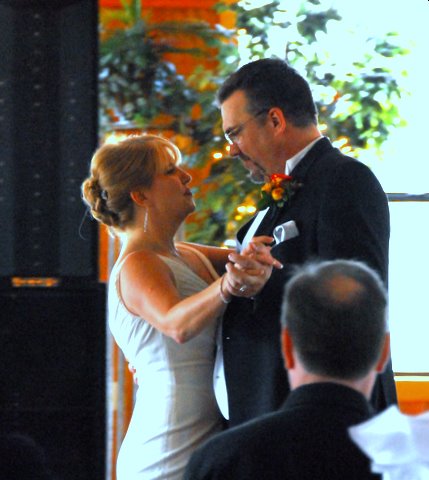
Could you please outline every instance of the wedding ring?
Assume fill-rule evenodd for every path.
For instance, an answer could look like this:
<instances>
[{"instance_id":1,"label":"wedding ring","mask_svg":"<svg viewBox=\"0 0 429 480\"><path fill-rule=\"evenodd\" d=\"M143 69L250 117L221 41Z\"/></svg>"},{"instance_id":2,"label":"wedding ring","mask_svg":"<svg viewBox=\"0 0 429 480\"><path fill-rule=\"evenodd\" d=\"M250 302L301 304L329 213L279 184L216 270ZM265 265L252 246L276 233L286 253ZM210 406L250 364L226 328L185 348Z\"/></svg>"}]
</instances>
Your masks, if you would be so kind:
<instances>
[{"instance_id":1,"label":"wedding ring","mask_svg":"<svg viewBox=\"0 0 429 480\"><path fill-rule=\"evenodd\" d=\"M239 291L243 293L244 292L247 290L247 286L246 285L242 285L239 289Z\"/></svg>"}]
</instances>

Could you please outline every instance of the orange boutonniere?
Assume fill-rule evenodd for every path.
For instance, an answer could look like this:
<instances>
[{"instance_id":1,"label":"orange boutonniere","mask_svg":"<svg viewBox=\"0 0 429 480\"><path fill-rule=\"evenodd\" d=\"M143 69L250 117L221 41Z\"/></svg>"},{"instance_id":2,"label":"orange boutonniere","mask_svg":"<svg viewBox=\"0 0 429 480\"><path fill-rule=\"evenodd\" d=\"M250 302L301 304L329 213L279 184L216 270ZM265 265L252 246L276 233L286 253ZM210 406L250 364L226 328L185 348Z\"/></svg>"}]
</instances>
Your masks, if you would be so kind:
<instances>
[{"instance_id":1,"label":"orange boutonniere","mask_svg":"<svg viewBox=\"0 0 429 480\"><path fill-rule=\"evenodd\" d=\"M301 187L301 184L299 183L290 176L285 174L274 174L270 176L270 181L264 184L261 190L261 198L258 204L258 208L261 210L271 206L275 206L282 208L291 198L297 189Z\"/></svg>"}]
</instances>

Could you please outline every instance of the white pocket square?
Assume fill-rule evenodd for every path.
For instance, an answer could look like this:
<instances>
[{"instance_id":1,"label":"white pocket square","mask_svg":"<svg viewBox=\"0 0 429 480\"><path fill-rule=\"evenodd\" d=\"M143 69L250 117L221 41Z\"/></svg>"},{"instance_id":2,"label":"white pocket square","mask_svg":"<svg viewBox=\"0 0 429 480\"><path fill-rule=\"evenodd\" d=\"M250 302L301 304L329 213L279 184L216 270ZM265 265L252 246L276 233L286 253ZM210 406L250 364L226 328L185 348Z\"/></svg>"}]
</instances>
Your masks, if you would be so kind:
<instances>
[{"instance_id":1,"label":"white pocket square","mask_svg":"<svg viewBox=\"0 0 429 480\"><path fill-rule=\"evenodd\" d=\"M299 231L296 225L295 221L291 220L275 227L273 232L273 236L275 240L276 245L280 243L293 238L299 235Z\"/></svg>"}]
</instances>

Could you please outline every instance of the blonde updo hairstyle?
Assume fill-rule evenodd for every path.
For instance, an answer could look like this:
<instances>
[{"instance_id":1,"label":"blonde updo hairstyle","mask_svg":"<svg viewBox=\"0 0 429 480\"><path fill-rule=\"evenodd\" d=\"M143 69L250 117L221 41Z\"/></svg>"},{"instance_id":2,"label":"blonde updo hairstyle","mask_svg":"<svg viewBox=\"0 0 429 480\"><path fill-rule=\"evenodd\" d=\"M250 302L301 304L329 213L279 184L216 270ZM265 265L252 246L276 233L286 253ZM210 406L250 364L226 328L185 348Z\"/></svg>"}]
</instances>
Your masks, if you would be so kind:
<instances>
[{"instance_id":1,"label":"blonde updo hairstyle","mask_svg":"<svg viewBox=\"0 0 429 480\"><path fill-rule=\"evenodd\" d=\"M88 206L93 217L98 221L115 230L121 231L133 221L134 205L129 193L140 188L150 188L156 174L164 172L171 163L178 164L181 160L181 154L177 147L165 138L155 135L146 134L137 136L130 136L116 144L105 144L96 151L91 160L90 175L82 184L82 194L83 200Z\"/></svg>"}]
</instances>

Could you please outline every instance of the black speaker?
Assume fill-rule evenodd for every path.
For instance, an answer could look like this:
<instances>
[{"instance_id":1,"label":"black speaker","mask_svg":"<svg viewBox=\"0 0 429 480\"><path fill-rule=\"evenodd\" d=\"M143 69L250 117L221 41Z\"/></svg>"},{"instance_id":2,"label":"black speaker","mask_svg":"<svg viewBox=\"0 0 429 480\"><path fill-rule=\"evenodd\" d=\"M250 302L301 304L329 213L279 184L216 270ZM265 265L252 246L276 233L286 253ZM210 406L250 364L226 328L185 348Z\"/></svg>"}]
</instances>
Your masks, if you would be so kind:
<instances>
[{"instance_id":1,"label":"black speaker","mask_svg":"<svg viewBox=\"0 0 429 480\"><path fill-rule=\"evenodd\" d=\"M0 363L1 367L0 398L0 434L10 434L18 433L32 439L45 453L49 466L58 480L103 480L105 472L105 372L106 344L105 311L105 286L94 289L78 290L56 289L12 289L0 292Z\"/></svg>"},{"instance_id":2,"label":"black speaker","mask_svg":"<svg viewBox=\"0 0 429 480\"><path fill-rule=\"evenodd\" d=\"M0 0L0 225L0 277L53 277L87 279L97 279L97 228L94 222L82 222L86 212L80 196L80 186L88 171L89 161L98 143L97 99L97 2L93 0Z\"/></svg>"}]
</instances>

